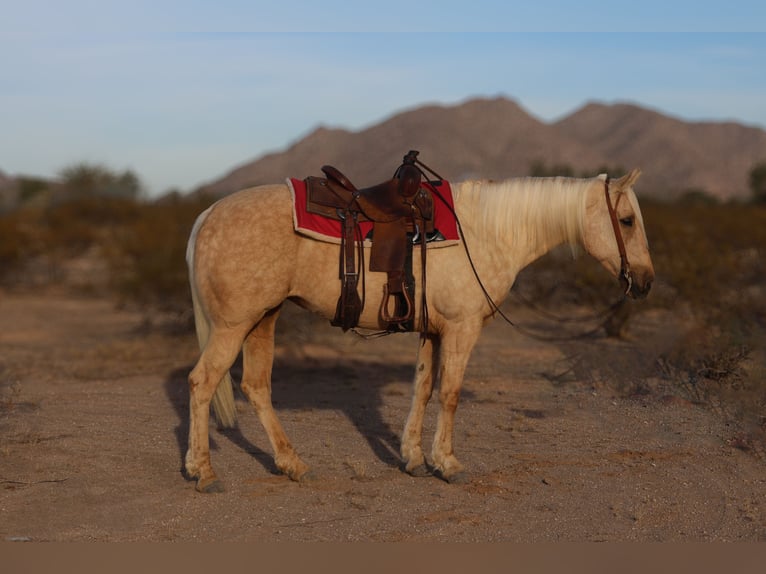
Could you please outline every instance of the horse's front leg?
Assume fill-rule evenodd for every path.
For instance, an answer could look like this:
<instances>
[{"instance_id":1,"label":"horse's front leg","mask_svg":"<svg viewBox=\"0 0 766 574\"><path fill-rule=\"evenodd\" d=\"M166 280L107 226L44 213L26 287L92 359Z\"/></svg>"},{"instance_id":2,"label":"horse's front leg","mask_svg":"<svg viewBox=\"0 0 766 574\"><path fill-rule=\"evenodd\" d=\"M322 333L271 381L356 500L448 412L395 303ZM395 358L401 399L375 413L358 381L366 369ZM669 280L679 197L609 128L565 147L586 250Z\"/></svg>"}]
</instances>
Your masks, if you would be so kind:
<instances>
[{"instance_id":1,"label":"horse's front leg","mask_svg":"<svg viewBox=\"0 0 766 574\"><path fill-rule=\"evenodd\" d=\"M438 374L438 359L439 341L435 335L429 335L419 347L411 408L403 432L401 452L406 472L414 476L424 476L428 474L422 447L422 434L423 420L427 404L432 394L433 386Z\"/></svg>"},{"instance_id":2,"label":"horse's front leg","mask_svg":"<svg viewBox=\"0 0 766 574\"><path fill-rule=\"evenodd\" d=\"M472 350L480 333L481 325L462 324L449 329L443 334L439 356L440 384L439 391L440 409L437 420L437 425L432 448L432 457L435 474L448 482L463 482L466 478L462 465L456 458L453 451L453 438L455 413L458 405L465 370Z\"/></svg>"}]
</instances>

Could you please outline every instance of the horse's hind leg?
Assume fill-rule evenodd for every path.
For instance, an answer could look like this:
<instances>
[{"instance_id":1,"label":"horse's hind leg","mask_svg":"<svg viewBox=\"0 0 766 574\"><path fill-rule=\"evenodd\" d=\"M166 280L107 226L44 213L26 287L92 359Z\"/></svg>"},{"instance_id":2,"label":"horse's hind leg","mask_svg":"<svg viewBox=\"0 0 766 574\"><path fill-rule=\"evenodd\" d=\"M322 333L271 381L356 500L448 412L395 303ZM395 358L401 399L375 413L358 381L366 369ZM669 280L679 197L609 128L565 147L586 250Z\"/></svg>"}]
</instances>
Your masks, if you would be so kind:
<instances>
[{"instance_id":1,"label":"horse's hind leg","mask_svg":"<svg viewBox=\"0 0 766 574\"><path fill-rule=\"evenodd\" d=\"M222 487L212 468L209 449L209 429L210 403L217 386L238 355L245 333L229 330L213 329L200 358L189 376L190 402L190 415L189 442L185 462L186 471L189 477L197 479L196 489L201 492L221 492Z\"/></svg>"},{"instance_id":2,"label":"horse's hind leg","mask_svg":"<svg viewBox=\"0 0 766 574\"><path fill-rule=\"evenodd\" d=\"M309 468L298 456L291 444L274 410L271 398L271 379L274 351L274 339L275 325L279 312L279 307L269 312L247 337L243 346L243 376L241 388L255 409L260 421L266 432L274 452L275 464L279 470L293 480L300 481L307 473Z\"/></svg>"},{"instance_id":3,"label":"horse's hind leg","mask_svg":"<svg viewBox=\"0 0 766 574\"><path fill-rule=\"evenodd\" d=\"M427 404L432 394L434 382L437 376L438 367L439 342L436 336L429 335L419 349L416 370L411 408L404 428L401 449L401 453L405 466L405 471L414 476L423 476L428 474L422 447L422 434L423 420Z\"/></svg>"}]
</instances>

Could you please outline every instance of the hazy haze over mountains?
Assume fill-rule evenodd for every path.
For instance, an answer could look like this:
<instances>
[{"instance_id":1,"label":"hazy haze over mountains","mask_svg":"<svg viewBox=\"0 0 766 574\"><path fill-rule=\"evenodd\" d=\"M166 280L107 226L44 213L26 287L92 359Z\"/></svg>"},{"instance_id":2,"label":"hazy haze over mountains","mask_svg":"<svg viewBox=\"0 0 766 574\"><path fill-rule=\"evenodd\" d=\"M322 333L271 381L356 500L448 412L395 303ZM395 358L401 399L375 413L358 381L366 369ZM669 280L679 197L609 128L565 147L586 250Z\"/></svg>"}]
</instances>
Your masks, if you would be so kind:
<instances>
[{"instance_id":1,"label":"hazy haze over mountains","mask_svg":"<svg viewBox=\"0 0 766 574\"><path fill-rule=\"evenodd\" d=\"M404 154L411 149L419 150L421 159L444 177L454 180L484 177L496 179L528 175L534 162L542 162L547 166L570 166L578 174L595 174L607 165L613 170L640 167L644 172L637 189L640 194L671 198L692 190L702 191L723 199L746 197L750 194L748 178L753 165L766 159L766 130L731 122L686 122L635 105L590 103L556 122L546 123L534 118L511 99L473 99L454 106L427 105L398 113L377 124L356 132L319 127L284 151L263 156L240 166L203 188L216 194L226 194L251 185L281 182L286 178L321 174L321 165L332 163L360 187L376 183L391 176Z\"/></svg>"}]
</instances>

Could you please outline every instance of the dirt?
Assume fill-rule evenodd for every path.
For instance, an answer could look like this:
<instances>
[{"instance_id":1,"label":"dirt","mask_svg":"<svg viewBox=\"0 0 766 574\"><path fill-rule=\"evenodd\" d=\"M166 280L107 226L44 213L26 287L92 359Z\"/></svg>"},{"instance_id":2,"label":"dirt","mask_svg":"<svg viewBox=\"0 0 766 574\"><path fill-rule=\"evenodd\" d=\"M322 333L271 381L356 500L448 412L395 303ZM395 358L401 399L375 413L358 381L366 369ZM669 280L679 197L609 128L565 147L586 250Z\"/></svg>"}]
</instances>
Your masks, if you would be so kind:
<instances>
[{"instance_id":1,"label":"dirt","mask_svg":"<svg viewBox=\"0 0 766 574\"><path fill-rule=\"evenodd\" d=\"M303 485L276 474L268 443L252 409L239 397L239 429L222 433L211 426L213 463L227 490L223 494L199 495L180 472L188 425L186 377L198 354L193 335L175 320L117 307L112 301L52 293L0 293L0 540L70 541L766 541L766 463L762 453L737 447L738 422L721 410L691 402L654 375L656 357L674 338L673 318L656 311L636 314L623 341L597 336L581 340L547 342L531 339L498 320L487 326L468 368L456 425L456 453L471 473L467 484L448 484L434 477L413 478L399 470L399 438L408 407L418 336L400 335L369 341L344 333L291 307L281 319L274 375L274 401L292 442L317 477ZM437 406L434 400L428 410L425 436L430 444ZM526 309L510 309L515 319L535 322Z\"/></svg>"}]
</instances>

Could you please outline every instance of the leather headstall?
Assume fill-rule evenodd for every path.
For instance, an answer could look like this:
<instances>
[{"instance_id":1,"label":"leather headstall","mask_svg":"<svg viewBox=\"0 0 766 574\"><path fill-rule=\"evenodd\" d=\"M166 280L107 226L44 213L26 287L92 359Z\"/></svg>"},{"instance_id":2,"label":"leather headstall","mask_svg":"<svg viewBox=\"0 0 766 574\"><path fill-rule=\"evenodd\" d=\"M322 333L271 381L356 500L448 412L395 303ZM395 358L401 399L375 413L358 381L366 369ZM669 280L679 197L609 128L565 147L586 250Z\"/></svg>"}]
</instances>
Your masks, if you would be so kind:
<instances>
[{"instance_id":1,"label":"leather headstall","mask_svg":"<svg viewBox=\"0 0 766 574\"><path fill-rule=\"evenodd\" d=\"M617 207L622 196L620 193L614 206L612 205L609 191L610 177L607 175L604 188L606 201L611 221L617 244L621 262L620 277L621 282L624 281L626 286L624 293L625 295L629 294L633 282L632 275L620 226L617 214Z\"/></svg>"}]
</instances>

